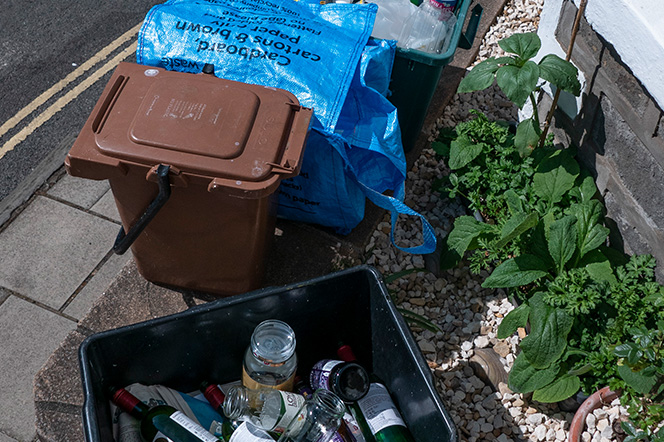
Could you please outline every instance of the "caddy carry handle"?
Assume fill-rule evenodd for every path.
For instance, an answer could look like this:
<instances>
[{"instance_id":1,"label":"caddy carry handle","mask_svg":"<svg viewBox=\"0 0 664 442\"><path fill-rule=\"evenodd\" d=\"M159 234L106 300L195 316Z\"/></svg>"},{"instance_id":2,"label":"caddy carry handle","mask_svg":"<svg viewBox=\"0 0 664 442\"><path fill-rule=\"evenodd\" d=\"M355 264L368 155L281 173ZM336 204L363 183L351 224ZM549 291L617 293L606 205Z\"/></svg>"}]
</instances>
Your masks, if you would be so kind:
<instances>
[{"instance_id":1,"label":"caddy carry handle","mask_svg":"<svg viewBox=\"0 0 664 442\"><path fill-rule=\"evenodd\" d=\"M157 174L159 191L156 197L148 206L145 211L134 225L125 233L124 227L121 226L113 247L114 253L121 255L125 253L149 223L156 215L168 200L171 194L169 175L170 165L160 164L157 169Z\"/></svg>"},{"instance_id":2,"label":"caddy carry handle","mask_svg":"<svg viewBox=\"0 0 664 442\"><path fill-rule=\"evenodd\" d=\"M483 13L483 7L478 4L471 11L471 15L469 19L468 24L466 28L466 32L461 34L459 40L458 47L465 49L469 49L472 47L477 31L479 23Z\"/></svg>"}]
</instances>

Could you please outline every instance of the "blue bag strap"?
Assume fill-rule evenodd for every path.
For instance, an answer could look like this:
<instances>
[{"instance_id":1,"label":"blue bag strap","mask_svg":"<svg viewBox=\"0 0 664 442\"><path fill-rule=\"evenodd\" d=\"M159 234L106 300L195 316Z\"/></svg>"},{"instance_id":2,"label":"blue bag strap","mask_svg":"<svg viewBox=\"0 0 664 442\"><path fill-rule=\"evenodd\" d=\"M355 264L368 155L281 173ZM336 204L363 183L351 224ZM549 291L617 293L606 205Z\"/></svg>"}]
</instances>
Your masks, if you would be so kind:
<instances>
[{"instance_id":1,"label":"blue bag strap","mask_svg":"<svg viewBox=\"0 0 664 442\"><path fill-rule=\"evenodd\" d=\"M410 208L402 201L405 193L405 182L395 191L395 197L387 196L376 191L365 185L356 179L358 184L366 196L375 204L391 213L391 228L390 237L393 245L402 251L412 254L429 254L435 251L437 242L434 230L424 216ZM398 214L402 214L419 217L422 225L423 242L420 246L406 247L397 246L394 236Z\"/></svg>"},{"instance_id":2,"label":"blue bag strap","mask_svg":"<svg viewBox=\"0 0 664 442\"><path fill-rule=\"evenodd\" d=\"M393 197L380 193L362 182L359 178L348 158L345 150L346 142L344 138L337 134L333 133L327 133L321 129L315 127L311 129L327 135L327 139L343 159L346 173L358 186L366 196L375 204L391 213L391 230L390 237L393 245L402 251L412 254L426 254L433 253L436 249L437 242L434 230L425 217L409 207L403 202L405 195L405 183L402 181L400 185L395 189ZM422 224L423 242L420 246L406 247L400 247L395 243L394 232L399 214L419 217Z\"/></svg>"}]
</instances>

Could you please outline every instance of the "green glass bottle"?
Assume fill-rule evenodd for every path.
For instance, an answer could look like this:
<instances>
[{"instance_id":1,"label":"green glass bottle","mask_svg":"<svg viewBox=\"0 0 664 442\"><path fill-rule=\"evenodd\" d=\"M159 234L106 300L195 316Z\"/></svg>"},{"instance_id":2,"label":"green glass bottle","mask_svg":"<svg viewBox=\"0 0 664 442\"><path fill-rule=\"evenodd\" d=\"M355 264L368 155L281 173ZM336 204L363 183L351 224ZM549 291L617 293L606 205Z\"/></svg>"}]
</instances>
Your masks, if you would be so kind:
<instances>
[{"instance_id":1,"label":"green glass bottle","mask_svg":"<svg viewBox=\"0 0 664 442\"><path fill-rule=\"evenodd\" d=\"M371 383L367 394L348 408L356 420L368 442L416 442L408 429L391 397L387 388L375 375L370 374ZM341 344L337 351L337 356L343 361L355 361L356 358L350 346Z\"/></svg>"},{"instance_id":2,"label":"green glass bottle","mask_svg":"<svg viewBox=\"0 0 664 442\"><path fill-rule=\"evenodd\" d=\"M218 442L219 439L212 435L201 426L173 407L168 405L159 405L151 407L142 402L128 391L121 388L112 390L112 401L125 412L140 421L140 429L143 440L147 442Z\"/></svg>"}]
</instances>

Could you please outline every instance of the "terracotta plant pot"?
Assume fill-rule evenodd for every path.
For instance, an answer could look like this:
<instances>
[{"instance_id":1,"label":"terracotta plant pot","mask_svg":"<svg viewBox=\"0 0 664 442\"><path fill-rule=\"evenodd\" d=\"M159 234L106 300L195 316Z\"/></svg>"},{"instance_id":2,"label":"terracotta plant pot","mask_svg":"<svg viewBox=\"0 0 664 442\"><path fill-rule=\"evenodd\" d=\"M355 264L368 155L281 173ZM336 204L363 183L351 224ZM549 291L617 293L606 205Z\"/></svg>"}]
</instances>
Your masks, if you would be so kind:
<instances>
[{"instance_id":1,"label":"terracotta plant pot","mask_svg":"<svg viewBox=\"0 0 664 442\"><path fill-rule=\"evenodd\" d=\"M580 442L585 427L586 417L594 410L604 405L609 404L618 397L617 393L609 389L609 387L604 387L587 398L577 410L570 426L568 442Z\"/></svg>"}]
</instances>

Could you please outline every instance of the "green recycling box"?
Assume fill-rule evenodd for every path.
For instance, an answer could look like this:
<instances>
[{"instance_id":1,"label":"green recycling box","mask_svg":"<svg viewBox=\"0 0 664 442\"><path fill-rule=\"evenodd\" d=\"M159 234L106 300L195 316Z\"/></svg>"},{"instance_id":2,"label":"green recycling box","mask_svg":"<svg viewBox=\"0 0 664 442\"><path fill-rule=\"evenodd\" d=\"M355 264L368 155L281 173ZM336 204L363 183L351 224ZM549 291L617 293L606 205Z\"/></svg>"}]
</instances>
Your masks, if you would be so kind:
<instances>
[{"instance_id":1,"label":"green recycling box","mask_svg":"<svg viewBox=\"0 0 664 442\"><path fill-rule=\"evenodd\" d=\"M466 32L462 31L472 0L460 0L456 8L457 21L447 50L440 54L432 54L417 50L397 48L396 54L391 77L390 88L391 94L388 98L397 109L405 152L411 151L422 128L428 109L437 87L444 67L452 62L457 47L469 49L472 45L482 13L482 7L478 4L472 9Z\"/></svg>"}]
</instances>

